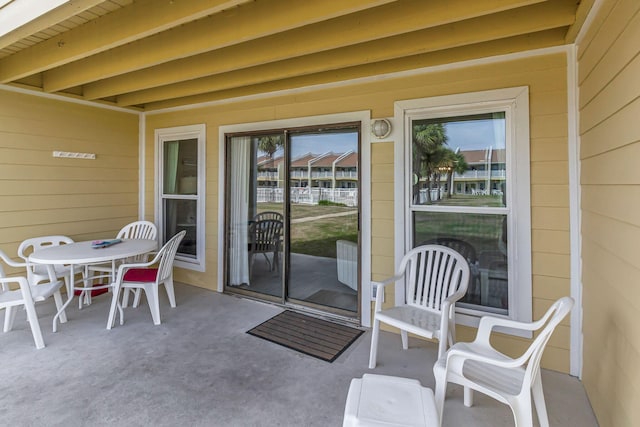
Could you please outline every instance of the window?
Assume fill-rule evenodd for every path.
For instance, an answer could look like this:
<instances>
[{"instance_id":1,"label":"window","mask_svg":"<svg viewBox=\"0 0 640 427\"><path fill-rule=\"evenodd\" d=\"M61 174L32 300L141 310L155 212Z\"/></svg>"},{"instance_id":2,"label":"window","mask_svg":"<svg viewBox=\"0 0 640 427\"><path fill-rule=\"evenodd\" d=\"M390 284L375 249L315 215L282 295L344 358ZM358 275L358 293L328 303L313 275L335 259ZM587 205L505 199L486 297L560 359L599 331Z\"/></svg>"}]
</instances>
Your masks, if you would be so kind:
<instances>
[{"instance_id":1,"label":"window","mask_svg":"<svg viewBox=\"0 0 640 427\"><path fill-rule=\"evenodd\" d=\"M204 271L204 205L205 177L204 167L205 131L204 124L156 130L156 164L158 189L156 200L156 211L158 218L160 239L163 244L177 233L185 229L186 234L178 249L175 263L178 267Z\"/></svg>"},{"instance_id":2,"label":"window","mask_svg":"<svg viewBox=\"0 0 640 427\"><path fill-rule=\"evenodd\" d=\"M397 123L404 123L404 140L398 148L405 163L401 191L404 196L404 246L405 251L421 244L441 244L459 251L469 261L471 276L466 296L457 306L462 324L476 325L478 316L490 314L524 320L531 319L531 266L528 107L528 93L526 87L398 102L396 106Z\"/></svg>"}]
</instances>

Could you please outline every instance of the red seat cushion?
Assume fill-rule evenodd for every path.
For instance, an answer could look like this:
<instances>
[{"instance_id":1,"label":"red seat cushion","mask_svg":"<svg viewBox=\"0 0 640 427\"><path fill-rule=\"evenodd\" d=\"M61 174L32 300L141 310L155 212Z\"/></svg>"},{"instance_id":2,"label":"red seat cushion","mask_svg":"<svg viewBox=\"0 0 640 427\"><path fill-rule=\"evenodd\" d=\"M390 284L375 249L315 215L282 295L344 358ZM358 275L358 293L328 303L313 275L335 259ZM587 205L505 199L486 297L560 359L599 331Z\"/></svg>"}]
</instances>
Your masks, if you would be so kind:
<instances>
[{"instance_id":1,"label":"red seat cushion","mask_svg":"<svg viewBox=\"0 0 640 427\"><path fill-rule=\"evenodd\" d=\"M101 289L96 289L91 291L91 297L95 297L108 292L108 288L103 288ZM81 295L82 291L81 289L77 289L75 290L74 291L74 295L77 296ZM97 284L93 286L105 286L102 284Z\"/></svg>"},{"instance_id":2,"label":"red seat cushion","mask_svg":"<svg viewBox=\"0 0 640 427\"><path fill-rule=\"evenodd\" d=\"M158 268L134 268L128 270L123 277L124 281L139 282L155 282L158 272Z\"/></svg>"}]
</instances>

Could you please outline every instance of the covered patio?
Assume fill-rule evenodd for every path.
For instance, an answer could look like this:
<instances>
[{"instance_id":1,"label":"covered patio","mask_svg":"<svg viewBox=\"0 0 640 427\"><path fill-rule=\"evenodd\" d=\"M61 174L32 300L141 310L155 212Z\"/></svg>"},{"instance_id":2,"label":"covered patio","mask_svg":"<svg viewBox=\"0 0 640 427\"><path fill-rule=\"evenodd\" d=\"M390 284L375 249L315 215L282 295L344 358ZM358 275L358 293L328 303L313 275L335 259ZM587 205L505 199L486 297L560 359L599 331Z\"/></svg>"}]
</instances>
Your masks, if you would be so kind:
<instances>
[{"instance_id":1,"label":"covered patio","mask_svg":"<svg viewBox=\"0 0 640 427\"><path fill-rule=\"evenodd\" d=\"M500 270L508 277L490 277L508 292L489 296L490 267L479 266L492 306L461 308L456 340L472 341L480 317L486 314L527 321L539 318L559 297L571 296L577 304L550 339L541 363L551 426L635 426L640 416L639 362L640 264L637 247L640 236L640 2L636 0L321 0L43 0L39 11L31 0L0 0L0 249L15 260L20 243L35 236L65 235L78 242L112 238L123 225L142 219L156 224L161 242L183 229L188 235L173 272L179 285L177 309L162 304L162 325L153 327L146 308L127 311L126 325L105 330L108 300L104 295L80 312L73 303L59 332L51 333L52 300L37 307L47 348L36 352L22 311L11 333L0 334L1 423L20 425L340 425L349 380L366 373L372 315L372 282L392 276L403 254L428 237L417 238L439 215L456 224L459 212L495 217L506 241L481 237L508 255ZM230 297L231 195L239 174L231 161L232 140L271 136L339 131L348 128L357 136L357 172L357 197L358 282L353 287L357 308L348 320L367 332L331 365L247 335L245 331L287 307L286 279L281 282L281 306ZM495 207L426 205L434 197L423 188L444 164L419 177L413 169L414 127L487 117L504 124L504 144L476 151L511 156L491 164L489 154L468 167L487 181L459 182L461 195L495 198ZM436 344L414 338L411 350L402 353L398 336L383 330L377 372L414 378L432 388ZM451 385L443 425L508 426L514 423L506 407L479 395L475 408L463 408L460 389ZM510 356L519 355L532 338L500 332L495 346ZM384 295L387 308L404 295L393 290ZM436 182L453 186L453 172ZM22 269L7 268L7 276L25 275ZM334 152L321 144L313 154ZM498 190L492 175L506 179ZM383 122L386 132L372 133ZM248 216L237 223L245 230Z\"/></svg>"},{"instance_id":2,"label":"covered patio","mask_svg":"<svg viewBox=\"0 0 640 427\"><path fill-rule=\"evenodd\" d=\"M437 355L437 345L420 340L410 340L410 350L402 351L398 334L382 332L378 368L368 370L370 331L364 334L331 364L250 335L246 331L280 312L280 307L221 294L178 283L176 289L177 308L170 309L165 294L161 300L162 324L154 327L146 306L125 309L125 324L108 331L105 326L110 298L107 294L94 298L93 304L79 311L75 303L67 310L69 321L54 334L49 326L55 309L52 301L38 305L38 311L47 348L35 351L24 312L19 313L13 331L2 336L0 375L3 380L0 387L2 423L7 425L124 426L340 426L350 380L367 372L413 378L430 387L434 386L432 367ZM598 426L581 382L565 374L544 370L543 379L550 424L555 427L594 427ZM462 403L462 388L449 385L442 426L508 427L514 424L508 407L478 393L473 408L465 408Z\"/></svg>"}]
</instances>

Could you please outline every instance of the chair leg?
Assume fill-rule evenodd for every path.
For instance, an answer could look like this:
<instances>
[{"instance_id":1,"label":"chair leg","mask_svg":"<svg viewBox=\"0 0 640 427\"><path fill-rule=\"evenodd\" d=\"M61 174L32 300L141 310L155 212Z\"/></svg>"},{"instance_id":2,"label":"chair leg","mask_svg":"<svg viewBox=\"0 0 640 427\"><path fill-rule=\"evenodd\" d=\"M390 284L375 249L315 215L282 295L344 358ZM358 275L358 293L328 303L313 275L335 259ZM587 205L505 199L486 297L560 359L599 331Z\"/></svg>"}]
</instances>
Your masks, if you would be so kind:
<instances>
[{"instance_id":1,"label":"chair leg","mask_svg":"<svg viewBox=\"0 0 640 427\"><path fill-rule=\"evenodd\" d=\"M400 334L401 332L402 348L405 350L409 349L408 348L408 335L407 331L401 329Z\"/></svg>"},{"instance_id":2,"label":"chair leg","mask_svg":"<svg viewBox=\"0 0 640 427\"><path fill-rule=\"evenodd\" d=\"M374 369L377 363L377 349L378 343L380 322L378 320L374 320L374 323L372 333L370 353L369 368Z\"/></svg>"},{"instance_id":3,"label":"chair leg","mask_svg":"<svg viewBox=\"0 0 640 427\"><path fill-rule=\"evenodd\" d=\"M446 390L447 383L446 378L446 370L438 368L437 363L433 368L435 380L435 400L436 408L438 412L439 418L441 421L443 418L443 412Z\"/></svg>"},{"instance_id":4,"label":"chair leg","mask_svg":"<svg viewBox=\"0 0 640 427\"><path fill-rule=\"evenodd\" d=\"M531 404L530 393L526 393L521 399L517 399L510 402L510 406L514 417L515 423L515 427L533 427L533 416Z\"/></svg>"},{"instance_id":5,"label":"chair leg","mask_svg":"<svg viewBox=\"0 0 640 427\"><path fill-rule=\"evenodd\" d=\"M536 410L540 427L549 427L548 415L547 413L543 390L542 386L541 375L539 371L532 385L532 390L533 400Z\"/></svg>"},{"instance_id":6,"label":"chair leg","mask_svg":"<svg viewBox=\"0 0 640 427\"><path fill-rule=\"evenodd\" d=\"M469 387L465 386L464 389L463 399L465 407L471 407L473 404L473 390Z\"/></svg>"},{"instance_id":7,"label":"chair leg","mask_svg":"<svg viewBox=\"0 0 640 427\"><path fill-rule=\"evenodd\" d=\"M170 304L171 308L175 308L176 306L175 294L174 289L172 277L169 277L164 283L164 287L165 287Z\"/></svg>"},{"instance_id":8,"label":"chair leg","mask_svg":"<svg viewBox=\"0 0 640 427\"><path fill-rule=\"evenodd\" d=\"M56 307L57 312L60 312L59 319L61 323L66 323L67 321L66 313L64 310L60 311L62 308L64 304L60 291L58 289L53 295L54 300Z\"/></svg>"},{"instance_id":9,"label":"chair leg","mask_svg":"<svg viewBox=\"0 0 640 427\"><path fill-rule=\"evenodd\" d=\"M112 329L115 322L115 312L118 305L118 299L120 292L120 286L115 286L112 292L112 300L108 318L107 325L108 330ZM123 324L123 314L121 310L121 324Z\"/></svg>"},{"instance_id":10,"label":"chair leg","mask_svg":"<svg viewBox=\"0 0 640 427\"><path fill-rule=\"evenodd\" d=\"M16 307L14 306L8 306L5 310L5 316L3 330L4 333L11 331L12 328L14 323L16 312Z\"/></svg>"},{"instance_id":11,"label":"chair leg","mask_svg":"<svg viewBox=\"0 0 640 427\"><path fill-rule=\"evenodd\" d=\"M153 320L154 325L158 325L161 323L160 318L159 305L158 290L158 286L153 284L149 286L145 286L145 292Z\"/></svg>"},{"instance_id":12,"label":"chair leg","mask_svg":"<svg viewBox=\"0 0 640 427\"><path fill-rule=\"evenodd\" d=\"M141 293L142 289L140 288L136 288L134 292L134 298L133 307L136 308L139 306L140 301L141 297Z\"/></svg>"},{"instance_id":13,"label":"chair leg","mask_svg":"<svg viewBox=\"0 0 640 427\"><path fill-rule=\"evenodd\" d=\"M125 288L124 290L123 288L122 307L124 308L128 307L129 297L130 288Z\"/></svg>"},{"instance_id":14,"label":"chair leg","mask_svg":"<svg viewBox=\"0 0 640 427\"><path fill-rule=\"evenodd\" d=\"M27 318L28 318L35 345L37 349L41 349L45 347L37 315L34 306L31 304L25 304L25 308L27 312Z\"/></svg>"}]
</instances>

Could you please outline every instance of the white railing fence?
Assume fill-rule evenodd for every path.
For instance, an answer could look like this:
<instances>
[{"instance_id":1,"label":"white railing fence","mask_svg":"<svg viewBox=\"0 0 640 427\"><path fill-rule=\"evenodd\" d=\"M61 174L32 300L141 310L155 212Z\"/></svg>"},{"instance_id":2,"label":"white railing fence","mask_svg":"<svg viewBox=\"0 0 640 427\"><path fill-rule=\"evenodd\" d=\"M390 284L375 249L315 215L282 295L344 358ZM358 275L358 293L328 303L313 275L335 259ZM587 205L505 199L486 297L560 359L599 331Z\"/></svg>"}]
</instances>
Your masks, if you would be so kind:
<instances>
[{"instance_id":1,"label":"white railing fence","mask_svg":"<svg viewBox=\"0 0 640 427\"><path fill-rule=\"evenodd\" d=\"M292 187L290 190L290 197L291 203L310 204L318 204L322 199L330 202L343 204L347 206L353 207L358 205L358 188L344 189L320 188L316 187L311 188L307 187ZM283 203L283 189L275 187L257 187L257 203L264 203L271 202L274 203Z\"/></svg>"}]
</instances>

